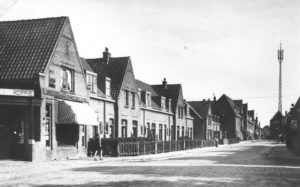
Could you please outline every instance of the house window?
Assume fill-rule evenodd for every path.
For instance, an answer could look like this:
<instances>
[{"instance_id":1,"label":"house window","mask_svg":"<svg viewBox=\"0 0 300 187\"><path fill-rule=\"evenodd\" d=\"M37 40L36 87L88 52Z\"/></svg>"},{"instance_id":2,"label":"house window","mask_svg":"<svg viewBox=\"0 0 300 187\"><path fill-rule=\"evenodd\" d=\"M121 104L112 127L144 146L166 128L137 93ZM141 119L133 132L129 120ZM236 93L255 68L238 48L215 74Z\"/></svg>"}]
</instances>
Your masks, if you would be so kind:
<instances>
[{"instance_id":1,"label":"house window","mask_svg":"<svg viewBox=\"0 0 300 187\"><path fill-rule=\"evenodd\" d=\"M185 134L184 130L184 127L182 127L182 137L186 136L185 135L184 132Z\"/></svg>"},{"instance_id":2,"label":"house window","mask_svg":"<svg viewBox=\"0 0 300 187\"><path fill-rule=\"evenodd\" d=\"M166 125L164 125L164 139L166 142L167 138L167 134L168 130Z\"/></svg>"},{"instance_id":3,"label":"house window","mask_svg":"<svg viewBox=\"0 0 300 187\"><path fill-rule=\"evenodd\" d=\"M132 121L132 137L137 137L137 136L138 122L136 121Z\"/></svg>"},{"instance_id":4,"label":"house window","mask_svg":"<svg viewBox=\"0 0 300 187\"><path fill-rule=\"evenodd\" d=\"M63 67L61 72L62 84L62 89L65 90L69 91L73 91L74 83L74 71L70 69L66 68Z\"/></svg>"},{"instance_id":5,"label":"house window","mask_svg":"<svg viewBox=\"0 0 300 187\"><path fill-rule=\"evenodd\" d=\"M110 97L111 95L111 79L107 77L106 76L105 90L105 92L106 96Z\"/></svg>"},{"instance_id":6,"label":"house window","mask_svg":"<svg viewBox=\"0 0 300 187\"><path fill-rule=\"evenodd\" d=\"M178 113L178 118L180 118L181 110L180 106L177 107Z\"/></svg>"},{"instance_id":7,"label":"house window","mask_svg":"<svg viewBox=\"0 0 300 187\"><path fill-rule=\"evenodd\" d=\"M141 99L141 90L142 89L138 88L138 95L140 101Z\"/></svg>"},{"instance_id":8,"label":"house window","mask_svg":"<svg viewBox=\"0 0 300 187\"><path fill-rule=\"evenodd\" d=\"M148 93L147 91L146 96L146 106L151 107L151 93Z\"/></svg>"},{"instance_id":9,"label":"house window","mask_svg":"<svg viewBox=\"0 0 300 187\"><path fill-rule=\"evenodd\" d=\"M94 73L90 72L86 72L86 80L88 89L91 90L92 93L97 93L97 75Z\"/></svg>"},{"instance_id":10,"label":"house window","mask_svg":"<svg viewBox=\"0 0 300 187\"><path fill-rule=\"evenodd\" d=\"M127 136L127 120L122 120L122 126L121 133L121 137L126 138Z\"/></svg>"},{"instance_id":11,"label":"house window","mask_svg":"<svg viewBox=\"0 0 300 187\"><path fill-rule=\"evenodd\" d=\"M177 140L179 138L180 132L180 128L181 127L177 126Z\"/></svg>"},{"instance_id":12,"label":"house window","mask_svg":"<svg viewBox=\"0 0 300 187\"><path fill-rule=\"evenodd\" d=\"M159 124L159 140L162 140L162 135L163 129L162 128L162 124Z\"/></svg>"},{"instance_id":13,"label":"house window","mask_svg":"<svg viewBox=\"0 0 300 187\"><path fill-rule=\"evenodd\" d=\"M55 78L55 74L54 70L49 70L49 87L55 88L55 84L56 80Z\"/></svg>"},{"instance_id":14,"label":"house window","mask_svg":"<svg viewBox=\"0 0 300 187\"><path fill-rule=\"evenodd\" d=\"M110 133L109 131L110 137L111 138L115 137L114 136L114 119L109 119L110 129Z\"/></svg>"},{"instance_id":15,"label":"house window","mask_svg":"<svg viewBox=\"0 0 300 187\"><path fill-rule=\"evenodd\" d=\"M163 97L161 97L161 109L164 110L166 109L166 99Z\"/></svg>"},{"instance_id":16,"label":"house window","mask_svg":"<svg viewBox=\"0 0 300 187\"><path fill-rule=\"evenodd\" d=\"M181 119L183 119L184 111L183 112L183 107L179 107L181 108Z\"/></svg>"},{"instance_id":17,"label":"house window","mask_svg":"<svg viewBox=\"0 0 300 187\"><path fill-rule=\"evenodd\" d=\"M130 108L135 109L135 93L134 92L130 93L132 94L132 107Z\"/></svg>"},{"instance_id":18,"label":"house window","mask_svg":"<svg viewBox=\"0 0 300 187\"><path fill-rule=\"evenodd\" d=\"M152 129L151 136L154 140L156 137L156 124L154 123L152 123Z\"/></svg>"},{"instance_id":19,"label":"house window","mask_svg":"<svg viewBox=\"0 0 300 187\"><path fill-rule=\"evenodd\" d=\"M128 108L129 104L129 91L127 90L125 90L125 108Z\"/></svg>"},{"instance_id":20,"label":"house window","mask_svg":"<svg viewBox=\"0 0 300 187\"><path fill-rule=\"evenodd\" d=\"M150 123L147 123L147 136L150 137Z\"/></svg>"}]
</instances>

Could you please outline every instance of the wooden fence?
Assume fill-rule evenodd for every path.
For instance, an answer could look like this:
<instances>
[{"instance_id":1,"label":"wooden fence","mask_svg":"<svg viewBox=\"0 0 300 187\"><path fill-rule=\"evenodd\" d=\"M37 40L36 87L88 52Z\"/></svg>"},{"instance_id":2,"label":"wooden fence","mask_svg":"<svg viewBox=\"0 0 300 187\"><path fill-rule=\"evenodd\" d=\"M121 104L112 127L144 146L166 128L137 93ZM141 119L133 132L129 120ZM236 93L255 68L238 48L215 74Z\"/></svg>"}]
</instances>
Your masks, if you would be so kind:
<instances>
[{"instance_id":1,"label":"wooden fence","mask_svg":"<svg viewBox=\"0 0 300 187\"><path fill-rule=\"evenodd\" d=\"M192 149L206 147L210 147L215 146L215 141L213 140L178 140L176 141L148 141L126 142L119 142L117 145L118 156L133 156L150 154L154 154L168 152L175 151Z\"/></svg>"},{"instance_id":2,"label":"wooden fence","mask_svg":"<svg viewBox=\"0 0 300 187\"><path fill-rule=\"evenodd\" d=\"M154 154L168 152L184 150L207 147L211 147L215 146L215 142L213 139L209 140L200 140L196 139L192 140L187 140L165 141L144 141L140 140L132 141L121 141L112 139L108 139L103 141L102 148L103 146L103 156L133 156L150 154ZM239 143L239 140L237 139L226 139L227 144ZM220 144L224 143L221 140Z\"/></svg>"}]
</instances>

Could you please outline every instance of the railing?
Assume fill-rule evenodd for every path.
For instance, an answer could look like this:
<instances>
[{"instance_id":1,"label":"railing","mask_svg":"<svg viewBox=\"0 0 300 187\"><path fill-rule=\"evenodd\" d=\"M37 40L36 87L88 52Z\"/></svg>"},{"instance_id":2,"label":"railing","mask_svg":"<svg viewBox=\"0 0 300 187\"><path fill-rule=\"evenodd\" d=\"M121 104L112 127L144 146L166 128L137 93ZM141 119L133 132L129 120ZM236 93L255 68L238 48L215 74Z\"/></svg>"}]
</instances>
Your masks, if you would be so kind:
<instances>
[{"instance_id":1,"label":"railing","mask_svg":"<svg viewBox=\"0 0 300 187\"><path fill-rule=\"evenodd\" d=\"M185 150L206 147L210 147L215 146L215 141L213 140L200 140L194 139L196 140L192 140L160 141L145 141L141 140L133 141L125 141L113 140L103 141L102 145L103 149L103 155L106 156L133 156L150 154L154 154L167 152ZM237 143L237 140L232 139L228 142L233 143Z\"/></svg>"}]
</instances>

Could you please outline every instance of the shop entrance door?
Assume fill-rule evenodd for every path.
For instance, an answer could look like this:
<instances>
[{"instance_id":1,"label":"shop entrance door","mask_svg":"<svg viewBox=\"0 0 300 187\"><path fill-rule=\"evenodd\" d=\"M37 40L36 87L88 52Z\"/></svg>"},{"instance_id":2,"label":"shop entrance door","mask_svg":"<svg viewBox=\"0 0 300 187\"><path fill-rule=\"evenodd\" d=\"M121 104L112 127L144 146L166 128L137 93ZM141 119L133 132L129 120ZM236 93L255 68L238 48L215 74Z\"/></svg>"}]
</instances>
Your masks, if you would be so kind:
<instances>
[{"instance_id":1,"label":"shop entrance door","mask_svg":"<svg viewBox=\"0 0 300 187\"><path fill-rule=\"evenodd\" d=\"M25 115L25 108L20 106L0 106L0 159L23 159L24 157L25 146L24 143L24 137Z\"/></svg>"},{"instance_id":2,"label":"shop entrance door","mask_svg":"<svg viewBox=\"0 0 300 187\"><path fill-rule=\"evenodd\" d=\"M6 124L0 119L1 120L0 123L0 159L8 159L10 157L9 138L9 133L7 124Z\"/></svg>"}]
</instances>

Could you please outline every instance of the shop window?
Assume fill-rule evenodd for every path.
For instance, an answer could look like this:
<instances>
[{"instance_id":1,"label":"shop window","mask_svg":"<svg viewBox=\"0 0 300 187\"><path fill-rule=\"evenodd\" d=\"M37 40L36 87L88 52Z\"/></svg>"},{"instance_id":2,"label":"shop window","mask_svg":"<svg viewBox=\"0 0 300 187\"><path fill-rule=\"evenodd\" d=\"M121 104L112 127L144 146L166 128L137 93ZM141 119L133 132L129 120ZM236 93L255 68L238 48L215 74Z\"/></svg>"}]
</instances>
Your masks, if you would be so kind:
<instances>
[{"instance_id":1,"label":"shop window","mask_svg":"<svg viewBox=\"0 0 300 187\"><path fill-rule=\"evenodd\" d=\"M179 138L180 132L180 128L181 127L177 126L177 140Z\"/></svg>"},{"instance_id":2,"label":"shop window","mask_svg":"<svg viewBox=\"0 0 300 187\"><path fill-rule=\"evenodd\" d=\"M74 71L70 69L63 67L62 66L61 74L62 82L61 80L62 84L62 89L68 91L74 91Z\"/></svg>"},{"instance_id":3,"label":"shop window","mask_svg":"<svg viewBox=\"0 0 300 187\"><path fill-rule=\"evenodd\" d=\"M49 70L49 87L54 88L55 88L56 79L55 78L55 74L54 70Z\"/></svg>"},{"instance_id":4,"label":"shop window","mask_svg":"<svg viewBox=\"0 0 300 187\"><path fill-rule=\"evenodd\" d=\"M71 145L75 146L79 139L79 125L71 124L57 124L56 127L56 136L57 142L59 146L70 145Z\"/></svg>"},{"instance_id":5,"label":"shop window","mask_svg":"<svg viewBox=\"0 0 300 187\"><path fill-rule=\"evenodd\" d=\"M123 138L127 137L127 120L122 120L122 124L121 135Z\"/></svg>"},{"instance_id":6,"label":"shop window","mask_svg":"<svg viewBox=\"0 0 300 187\"><path fill-rule=\"evenodd\" d=\"M84 147L86 146L86 126L82 125L80 125L80 132L81 142L81 146Z\"/></svg>"},{"instance_id":7,"label":"shop window","mask_svg":"<svg viewBox=\"0 0 300 187\"><path fill-rule=\"evenodd\" d=\"M52 123L53 119L52 114L52 104L48 104L47 102L46 107L46 112L45 131L46 147L51 147L52 149Z\"/></svg>"}]
</instances>

